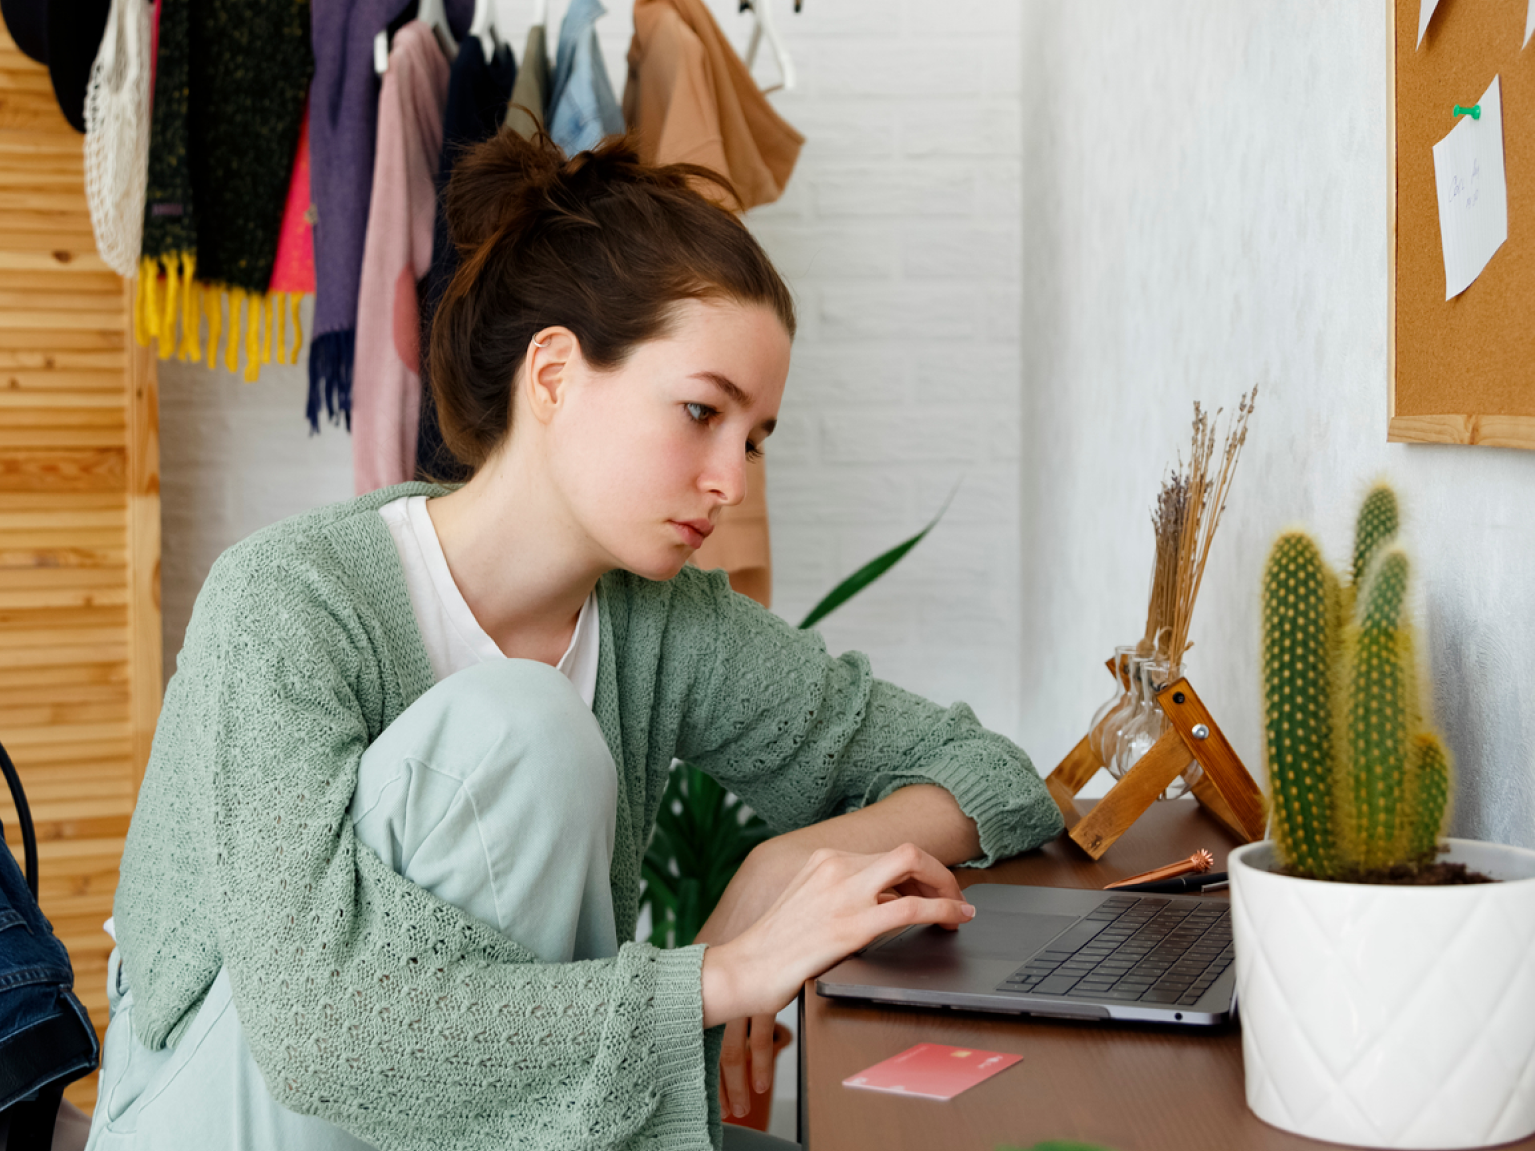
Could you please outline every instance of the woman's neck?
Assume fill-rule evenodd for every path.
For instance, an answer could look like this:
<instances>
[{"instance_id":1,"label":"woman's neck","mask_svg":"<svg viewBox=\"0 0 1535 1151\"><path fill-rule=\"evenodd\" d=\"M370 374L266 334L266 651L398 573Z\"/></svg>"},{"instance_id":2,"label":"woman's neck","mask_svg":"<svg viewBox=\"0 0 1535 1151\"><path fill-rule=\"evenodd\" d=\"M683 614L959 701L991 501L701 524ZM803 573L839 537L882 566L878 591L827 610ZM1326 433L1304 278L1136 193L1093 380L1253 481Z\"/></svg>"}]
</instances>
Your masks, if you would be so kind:
<instances>
[{"instance_id":1,"label":"woman's neck","mask_svg":"<svg viewBox=\"0 0 1535 1151\"><path fill-rule=\"evenodd\" d=\"M513 453L503 452L492 458L464 487L426 503L451 575L478 623L507 656L556 664L567 648L582 606L607 567L594 556L588 540L564 510L541 471Z\"/></svg>"}]
</instances>

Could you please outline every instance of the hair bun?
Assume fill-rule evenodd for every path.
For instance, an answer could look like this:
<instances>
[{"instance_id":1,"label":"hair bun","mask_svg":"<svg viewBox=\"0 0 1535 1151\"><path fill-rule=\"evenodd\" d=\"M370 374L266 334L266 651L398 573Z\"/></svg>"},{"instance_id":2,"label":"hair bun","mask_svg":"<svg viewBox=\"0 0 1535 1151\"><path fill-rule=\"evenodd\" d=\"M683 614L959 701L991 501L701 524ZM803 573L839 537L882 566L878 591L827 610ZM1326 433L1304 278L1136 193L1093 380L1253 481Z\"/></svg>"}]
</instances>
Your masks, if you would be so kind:
<instances>
[{"instance_id":1,"label":"hair bun","mask_svg":"<svg viewBox=\"0 0 1535 1151\"><path fill-rule=\"evenodd\" d=\"M541 131L532 141L505 127L491 139L464 152L456 161L443 201L451 239L461 251L478 248L509 223L514 216L532 206L528 201L531 196L539 196L558 180L564 157L557 145Z\"/></svg>"}]
</instances>

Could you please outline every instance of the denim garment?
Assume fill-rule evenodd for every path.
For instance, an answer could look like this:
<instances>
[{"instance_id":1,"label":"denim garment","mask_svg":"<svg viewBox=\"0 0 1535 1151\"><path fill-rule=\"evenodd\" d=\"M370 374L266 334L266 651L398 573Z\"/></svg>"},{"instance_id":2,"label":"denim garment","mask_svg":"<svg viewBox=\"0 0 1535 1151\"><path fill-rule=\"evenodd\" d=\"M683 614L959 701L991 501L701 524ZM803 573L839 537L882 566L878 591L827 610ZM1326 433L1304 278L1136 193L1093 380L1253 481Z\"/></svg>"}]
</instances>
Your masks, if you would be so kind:
<instances>
[{"instance_id":1,"label":"denim garment","mask_svg":"<svg viewBox=\"0 0 1535 1151\"><path fill-rule=\"evenodd\" d=\"M595 21L606 12L599 0L572 0L561 26L548 114L550 135L568 156L594 148L606 136L623 132L625 127L623 115L612 89L595 33Z\"/></svg>"},{"instance_id":2,"label":"denim garment","mask_svg":"<svg viewBox=\"0 0 1535 1151\"><path fill-rule=\"evenodd\" d=\"M99 1046L87 1013L72 991L73 973L68 954L37 905L21 871L0 836L0 1112L50 1086L56 1089L95 1068Z\"/></svg>"}]
</instances>

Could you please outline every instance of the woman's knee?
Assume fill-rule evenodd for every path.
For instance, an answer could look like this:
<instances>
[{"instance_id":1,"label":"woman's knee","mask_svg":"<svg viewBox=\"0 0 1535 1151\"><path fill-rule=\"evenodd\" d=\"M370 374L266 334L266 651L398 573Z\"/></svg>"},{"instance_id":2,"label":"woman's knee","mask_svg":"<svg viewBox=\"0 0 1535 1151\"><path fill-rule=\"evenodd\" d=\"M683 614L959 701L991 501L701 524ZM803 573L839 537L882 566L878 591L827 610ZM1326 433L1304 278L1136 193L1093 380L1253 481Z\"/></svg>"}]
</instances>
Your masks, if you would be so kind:
<instances>
[{"instance_id":1,"label":"woman's knee","mask_svg":"<svg viewBox=\"0 0 1535 1151\"><path fill-rule=\"evenodd\" d=\"M508 763L556 756L578 769L583 764L612 770L610 754L594 715L567 678L552 666L530 660L511 659L475 665L447 677L417 699L370 746L363 759L392 763L407 759L419 760L455 774L467 773L488 759Z\"/></svg>"}]
</instances>

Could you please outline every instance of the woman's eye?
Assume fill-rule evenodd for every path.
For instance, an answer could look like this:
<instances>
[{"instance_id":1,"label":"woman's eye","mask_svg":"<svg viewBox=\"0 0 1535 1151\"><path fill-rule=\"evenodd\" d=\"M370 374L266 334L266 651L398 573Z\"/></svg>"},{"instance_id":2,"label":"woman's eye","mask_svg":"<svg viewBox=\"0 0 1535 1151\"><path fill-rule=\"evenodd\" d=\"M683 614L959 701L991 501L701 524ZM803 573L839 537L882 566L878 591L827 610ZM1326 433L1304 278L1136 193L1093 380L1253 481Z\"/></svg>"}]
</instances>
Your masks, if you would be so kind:
<instances>
[{"instance_id":1,"label":"woman's eye","mask_svg":"<svg viewBox=\"0 0 1535 1151\"><path fill-rule=\"evenodd\" d=\"M685 409L692 420L698 423L705 423L716 414L716 410L704 404L691 402L684 405Z\"/></svg>"},{"instance_id":2,"label":"woman's eye","mask_svg":"<svg viewBox=\"0 0 1535 1151\"><path fill-rule=\"evenodd\" d=\"M763 450L758 444L748 441L746 447L746 457L750 460L755 461L761 459L764 454Z\"/></svg>"}]
</instances>

